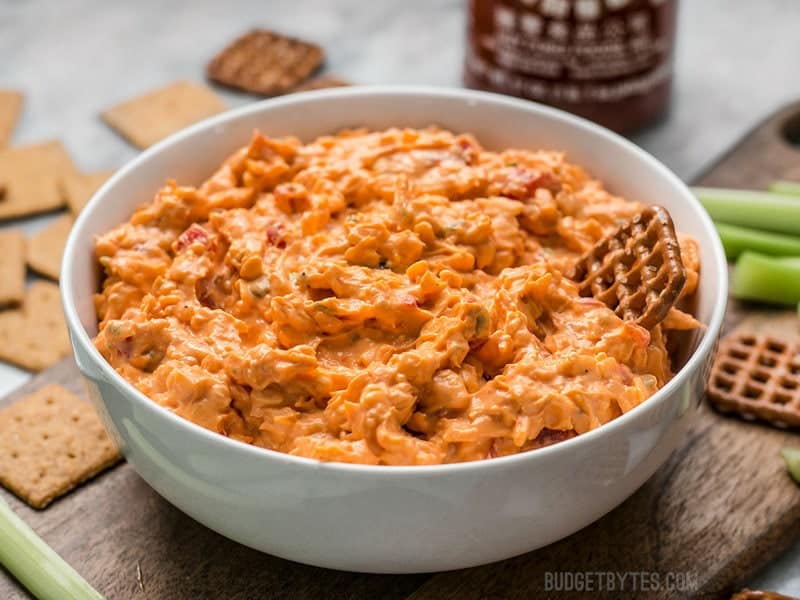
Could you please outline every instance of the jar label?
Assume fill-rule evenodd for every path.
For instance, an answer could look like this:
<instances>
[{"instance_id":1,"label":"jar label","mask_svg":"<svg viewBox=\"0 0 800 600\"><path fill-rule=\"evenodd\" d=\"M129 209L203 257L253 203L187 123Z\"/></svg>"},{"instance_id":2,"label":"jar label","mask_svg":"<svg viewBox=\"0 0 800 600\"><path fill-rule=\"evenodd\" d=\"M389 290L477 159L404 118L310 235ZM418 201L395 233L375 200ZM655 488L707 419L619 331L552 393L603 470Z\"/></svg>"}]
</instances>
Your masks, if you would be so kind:
<instances>
[{"instance_id":1,"label":"jar label","mask_svg":"<svg viewBox=\"0 0 800 600\"><path fill-rule=\"evenodd\" d=\"M672 68L671 59L674 36L675 4L672 0L472 0L470 40L466 61L467 74L488 88L553 104L609 103L640 94L645 94L669 80Z\"/></svg>"}]
</instances>

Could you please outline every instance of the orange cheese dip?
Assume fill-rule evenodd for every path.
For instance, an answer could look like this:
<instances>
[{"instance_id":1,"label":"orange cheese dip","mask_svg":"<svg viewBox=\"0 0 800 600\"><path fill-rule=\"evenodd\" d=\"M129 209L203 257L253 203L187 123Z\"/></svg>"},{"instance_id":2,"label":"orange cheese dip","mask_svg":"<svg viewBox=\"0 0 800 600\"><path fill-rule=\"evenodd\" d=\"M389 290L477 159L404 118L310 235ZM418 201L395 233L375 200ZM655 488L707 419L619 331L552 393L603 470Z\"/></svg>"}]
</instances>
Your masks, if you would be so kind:
<instances>
[{"instance_id":1,"label":"orange cheese dip","mask_svg":"<svg viewBox=\"0 0 800 600\"><path fill-rule=\"evenodd\" d=\"M169 183L124 223L96 240L96 254L106 274L96 305L100 321L96 347L123 377L158 404L212 431L257 446L318 460L387 465L437 464L484 459L531 450L597 428L642 403L673 375L664 331L696 328L693 317L674 309L665 323L649 331L621 319L597 300L579 297L576 285L563 275L584 251L643 206L612 195L559 152L519 150L487 151L472 137L432 128L423 130L348 131L304 144L293 138L270 139L258 133L199 188ZM683 257L690 275L683 295L693 294L699 268L695 243L682 237Z\"/></svg>"}]
</instances>

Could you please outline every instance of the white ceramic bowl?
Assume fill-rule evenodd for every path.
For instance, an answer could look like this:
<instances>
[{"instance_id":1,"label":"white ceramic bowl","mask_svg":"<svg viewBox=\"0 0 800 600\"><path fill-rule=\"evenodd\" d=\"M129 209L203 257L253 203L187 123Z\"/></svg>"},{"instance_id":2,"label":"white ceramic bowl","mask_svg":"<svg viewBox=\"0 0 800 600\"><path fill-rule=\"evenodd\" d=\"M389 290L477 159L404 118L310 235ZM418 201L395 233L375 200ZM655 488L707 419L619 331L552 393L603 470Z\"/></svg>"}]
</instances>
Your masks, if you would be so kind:
<instances>
[{"instance_id":1,"label":"white ceramic bowl","mask_svg":"<svg viewBox=\"0 0 800 600\"><path fill-rule=\"evenodd\" d=\"M542 547L581 529L618 505L648 479L679 443L699 403L702 386L726 306L727 274L724 253L709 217L681 181L655 159L621 137L581 119L533 103L490 94L452 89L404 87L356 87L287 96L234 110L180 132L141 154L101 188L78 218L67 243L62 270L62 296L76 360L106 426L135 470L162 496L201 523L238 542L278 556L313 565L356 571L391 573L425 572L468 567L502 559ZM135 206L150 199L168 177L184 183L200 183L258 127L268 135L295 135L306 140L347 127L425 126L434 123L457 132L473 132L486 148L541 148L567 151L570 160L588 168L614 192L635 200L666 206L679 229L698 240L702 264L697 317L708 325L686 365L663 389L635 409L603 427L554 446L510 457L452 465L408 467L382 467L324 463L256 448L212 433L159 407L127 383L106 362L92 344L97 322L92 298L99 285L99 272L93 257L93 238L127 219Z\"/></svg>"}]
</instances>

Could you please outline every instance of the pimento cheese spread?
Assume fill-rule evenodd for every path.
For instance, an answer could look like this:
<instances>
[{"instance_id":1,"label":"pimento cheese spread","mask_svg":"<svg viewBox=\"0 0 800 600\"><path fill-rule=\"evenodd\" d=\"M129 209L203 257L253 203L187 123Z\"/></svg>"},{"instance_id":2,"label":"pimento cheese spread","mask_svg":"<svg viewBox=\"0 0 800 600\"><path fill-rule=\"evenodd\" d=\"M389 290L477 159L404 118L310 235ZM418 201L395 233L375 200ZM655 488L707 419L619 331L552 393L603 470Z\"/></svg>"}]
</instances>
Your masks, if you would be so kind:
<instances>
[{"instance_id":1,"label":"pimento cheese spread","mask_svg":"<svg viewBox=\"0 0 800 600\"><path fill-rule=\"evenodd\" d=\"M318 460L387 465L434 464L478 460L531 450L596 428L639 405L668 381L673 373L666 344L667 330L696 328L695 318L676 309L651 332L621 319L599 301L580 297L575 284L563 275L584 251L643 206L615 196L559 152L521 150L487 151L471 136L431 128L422 130L347 131L305 144L294 138L272 139L258 133L199 188L168 183L126 222L96 240L96 254L106 274L96 305L100 321L95 346L119 373L153 401L216 433L262 447ZM681 237L683 259L689 273L683 296L694 293L699 266L694 241Z\"/></svg>"}]
</instances>

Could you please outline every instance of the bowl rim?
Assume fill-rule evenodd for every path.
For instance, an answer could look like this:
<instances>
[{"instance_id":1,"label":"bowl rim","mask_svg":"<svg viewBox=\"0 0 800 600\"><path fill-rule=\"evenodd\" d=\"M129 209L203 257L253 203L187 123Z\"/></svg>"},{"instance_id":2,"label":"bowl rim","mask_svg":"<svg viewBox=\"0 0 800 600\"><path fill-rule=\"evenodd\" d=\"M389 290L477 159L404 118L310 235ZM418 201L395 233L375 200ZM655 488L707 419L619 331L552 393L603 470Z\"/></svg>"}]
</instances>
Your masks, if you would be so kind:
<instances>
[{"instance_id":1,"label":"bowl rim","mask_svg":"<svg viewBox=\"0 0 800 600\"><path fill-rule=\"evenodd\" d=\"M233 109L194 124L171 135L142 152L122 167L98 189L78 216L66 242L61 268L61 299L75 355L81 350L103 378L141 408L166 419L189 435L198 435L210 444L216 444L223 450L258 459L269 459L304 468L325 469L354 475L435 476L447 473L480 471L489 468L511 467L521 462L542 460L589 445L599 438L613 435L631 421L662 403L684 385L692 374L699 369L715 345L725 314L728 290L727 263L722 245L709 215L680 178L648 152L622 136L588 120L542 104L483 91L433 86L407 85L383 85L379 86L354 86L305 92L264 100ZM256 113L267 112L274 108L295 105L300 109L305 102L316 102L329 98L344 98L363 95L403 98L424 97L471 103L488 102L502 107L536 113L584 133L602 137L606 143L622 147L660 173L695 210L712 246L713 260L717 262L716 298L710 320L698 345L686 362L667 384L641 404L604 425L564 441L531 451L490 459L430 465L370 465L318 460L267 449L226 437L183 418L147 397L113 369L97 350L79 318L73 298L74 294L73 266L82 231L91 220L101 201L117 183L166 148L196 134Z\"/></svg>"}]
</instances>

